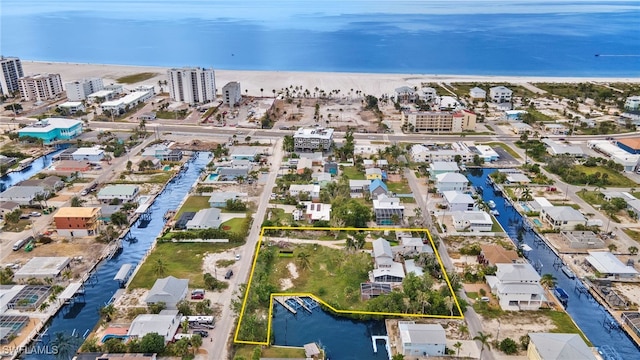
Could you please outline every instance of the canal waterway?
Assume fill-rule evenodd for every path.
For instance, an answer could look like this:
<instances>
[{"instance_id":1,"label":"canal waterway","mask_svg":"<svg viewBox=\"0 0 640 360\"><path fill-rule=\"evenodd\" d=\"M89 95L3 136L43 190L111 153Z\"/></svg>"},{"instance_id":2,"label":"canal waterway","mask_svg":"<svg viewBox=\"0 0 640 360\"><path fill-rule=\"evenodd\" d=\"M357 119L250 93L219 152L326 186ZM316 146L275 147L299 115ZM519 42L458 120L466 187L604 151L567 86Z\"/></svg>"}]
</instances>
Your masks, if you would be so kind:
<instances>
[{"instance_id":1,"label":"canal waterway","mask_svg":"<svg viewBox=\"0 0 640 360\"><path fill-rule=\"evenodd\" d=\"M386 335L386 331L384 321L356 321L332 315L317 307L310 313L299 310L295 316L281 305L276 303L274 307L272 326L272 330L275 345L288 346L297 346L301 347L305 344L315 342L326 351L327 359L354 360L366 359L377 360L388 360L389 358L383 341L377 341L378 352L374 354L371 336L378 335Z\"/></svg>"},{"instance_id":2,"label":"canal waterway","mask_svg":"<svg viewBox=\"0 0 640 360\"><path fill-rule=\"evenodd\" d=\"M475 188L483 188L482 197L485 202L492 200L496 203L496 209L500 214L497 219L512 240L517 239L518 232L521 227L525 226L523 242L533 249L527 253L527 257L532 265L538 269L541 274L551 273L557 280L557 285L565 290L570 295L566 310L591 342L605 352L611 352L604 360L621 359L640 359L640 351L624 331L618 328L610 330L603 325L615 321L597 301L588 293L580 293L576 290L583 286L579 279L570 279L562 272L560 267L554 267L554 262L558 262L558 257L540 238L534 231L527 229L522 217L508 202L503 196L494 192L492 188L486 182L488 176L496 169L473 169L466 175Z\"/></svg>"},{"instance_id":3,"label":"canal waterway","mask_svg":"<svg viewBox=\"0 0 640 360\"><path fill-rule=\"evenodd\" d=\"M51 165L53 157L65 149L61 148L53 152L44 156L35 159L30 167L22 171L9 173L5 175L0 178L0 192L5 190L18 183L22 181L30 178Z\"/></svg>"},{"instance_id":4,"label":"canal waterway","mask_svg":"<svg viewBox=\"0 0 640 360\"><path fill-rule=\"evenodd\" d=\"M123 247L122 251L110 259L102 261L96 268L85 287L84 302L78 301L72 304L63 306L50 323L46 331L47 335L42 337L44 344L54 339L56 333L61 332L68 334L74 334L81 339L87 332L92 330L99 320L98 310L107 303L118 289L118 283L112 279L123 264L138 264L162 230L164 226L164 215L166 211L175 209L198 178L202 170L210 160L209 153L200 152L194 155L193 160L187 163L186 168L158 195L150 209L152 213L151 220L145 228L139 228L136 222L125 237L135 239L134 241L123 241ZM54 356L38 355L26 355L23 359L54 359Z\"/></svg>"}]
</instances>

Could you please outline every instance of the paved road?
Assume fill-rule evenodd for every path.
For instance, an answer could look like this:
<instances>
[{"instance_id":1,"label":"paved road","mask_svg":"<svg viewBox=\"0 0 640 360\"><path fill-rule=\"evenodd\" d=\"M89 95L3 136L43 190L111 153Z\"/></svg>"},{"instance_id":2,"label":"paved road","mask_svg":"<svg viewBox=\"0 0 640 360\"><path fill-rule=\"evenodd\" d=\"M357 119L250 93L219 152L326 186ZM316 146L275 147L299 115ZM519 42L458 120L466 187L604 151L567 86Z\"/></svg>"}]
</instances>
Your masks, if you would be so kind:
<instances>
[{"instance_id":1,"label":"paved road","mask_svg":"<svg viewBox=\"0 0 640 360\"><path fill-rule=\"evenodd\" d=\"M405 169L405 176L407 179L412 192L418 204L422 210L423 217L426 225L430 230L432 234L436 233L432 221L426 201L426 197L423 195L419 185L420 180L416 177L414 172L409 169ZM472 306L468 305L464 314L465 320L468 325L469 333L472 337L476 336L478 332L483 331L482 323L479 317L475 312ZM454 272L454 267L443 241L438 241L438 251L444 266L449 272ZM482 355L483 360L494 360L493 352L489 351L485 351ZM469 303L468 299L464 291L460 291L457 296L461 297ZM478 349L480 349L481 344L477 341Z\"/></svg>"},{"instance_id":2,"label":"paved road","mask_svg":"<svg viewBox=\"0 0 640 360\"><path fill-rule=\"evenodd\" d=\"M215 355L208 358L223 359L228 359L228 345L232 341L235 322L235 315L230 307L232 294L236 292L239 288L240 284L247 282L252 264L253 258L260 233L262 223L266 213L270 198L277 176L277 171L271 171L264 187L252 224L246 243L239 251L241 258L237 266L234 270L234 279L230 285L233 291L227 291L228 296L217 301L221 306L222 311L216 323L216 328L213 332L213 339L204 343L204 347L210 355ZM279 169L283 158L282 140L278 140L275 145L271 163L271 169Z\"/></svg>"}]
</instances>

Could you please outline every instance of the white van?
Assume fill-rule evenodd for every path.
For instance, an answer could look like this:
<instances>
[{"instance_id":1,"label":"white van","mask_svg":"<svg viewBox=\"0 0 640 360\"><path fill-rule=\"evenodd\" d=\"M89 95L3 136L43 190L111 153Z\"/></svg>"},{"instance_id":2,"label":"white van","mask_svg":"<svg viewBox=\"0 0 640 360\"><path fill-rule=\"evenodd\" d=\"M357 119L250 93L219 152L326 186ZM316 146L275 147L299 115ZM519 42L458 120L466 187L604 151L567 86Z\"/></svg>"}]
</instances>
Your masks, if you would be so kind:
<instances>
[{"instance_id":1,"label":"white van","mask_svg":"<svg viewBox=\"0 0 640 360\"><path fill-rule=\"evenodd\" d=\"M186 339L190 339L193 335L194 334L185 333L187 334L181 333L179 333L174 336L174 340Z\"/></svg>"}]
</instances>

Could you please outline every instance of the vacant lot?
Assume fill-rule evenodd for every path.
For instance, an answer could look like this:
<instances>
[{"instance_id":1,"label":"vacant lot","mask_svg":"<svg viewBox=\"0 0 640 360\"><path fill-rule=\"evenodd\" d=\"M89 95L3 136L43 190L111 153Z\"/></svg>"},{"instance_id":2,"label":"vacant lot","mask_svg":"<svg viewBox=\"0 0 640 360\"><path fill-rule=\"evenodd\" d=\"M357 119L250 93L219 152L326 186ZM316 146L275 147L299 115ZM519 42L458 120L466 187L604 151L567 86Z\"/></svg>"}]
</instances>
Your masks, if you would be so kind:
<instances>
[{"instance_id":1,"label":"vacant lot","mask_svg":"<svg viewBox=\"0 0 640 360\"><path fill-rule=\"evenodd\" d=\"M209 197L207 196L190 196L185 202L176 215L175 218L178 219L180 215L184 212L196 212L203 209L210 208L209 201L208 203Z\"/></svg>"},{"instance_id":2,"label":"vacant lot","mask_svg":"<svg viewBox=\"0 0 640 360\"><path fill-rule=\"evenodd\" d=\"M150 79L160 74L152 72L143 72L141 73L140 73L124 76L117 79L115 80L119 83L128 84L133 84Z\"/></svg>"}]
</instances>

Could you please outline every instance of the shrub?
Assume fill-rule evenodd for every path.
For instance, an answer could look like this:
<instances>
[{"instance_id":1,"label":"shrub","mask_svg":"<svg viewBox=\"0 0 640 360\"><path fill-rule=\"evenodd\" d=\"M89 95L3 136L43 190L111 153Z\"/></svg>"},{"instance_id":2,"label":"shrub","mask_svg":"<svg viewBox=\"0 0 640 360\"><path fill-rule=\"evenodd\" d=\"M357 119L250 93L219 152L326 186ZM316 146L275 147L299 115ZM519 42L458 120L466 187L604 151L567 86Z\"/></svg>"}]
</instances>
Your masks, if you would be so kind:
<instances>
[{"instance_id":1,"label":"shrub","mask_svg":"<svg viewBox=\"0 0 640 360\"><path fill-rule=\"evenodd\" d=\"M518 352L518 346L516 342L512 339L507 337L501 341L499 345L499 349L503 352L508 355L514 354Z\"/></svg>"}]
</instances>

